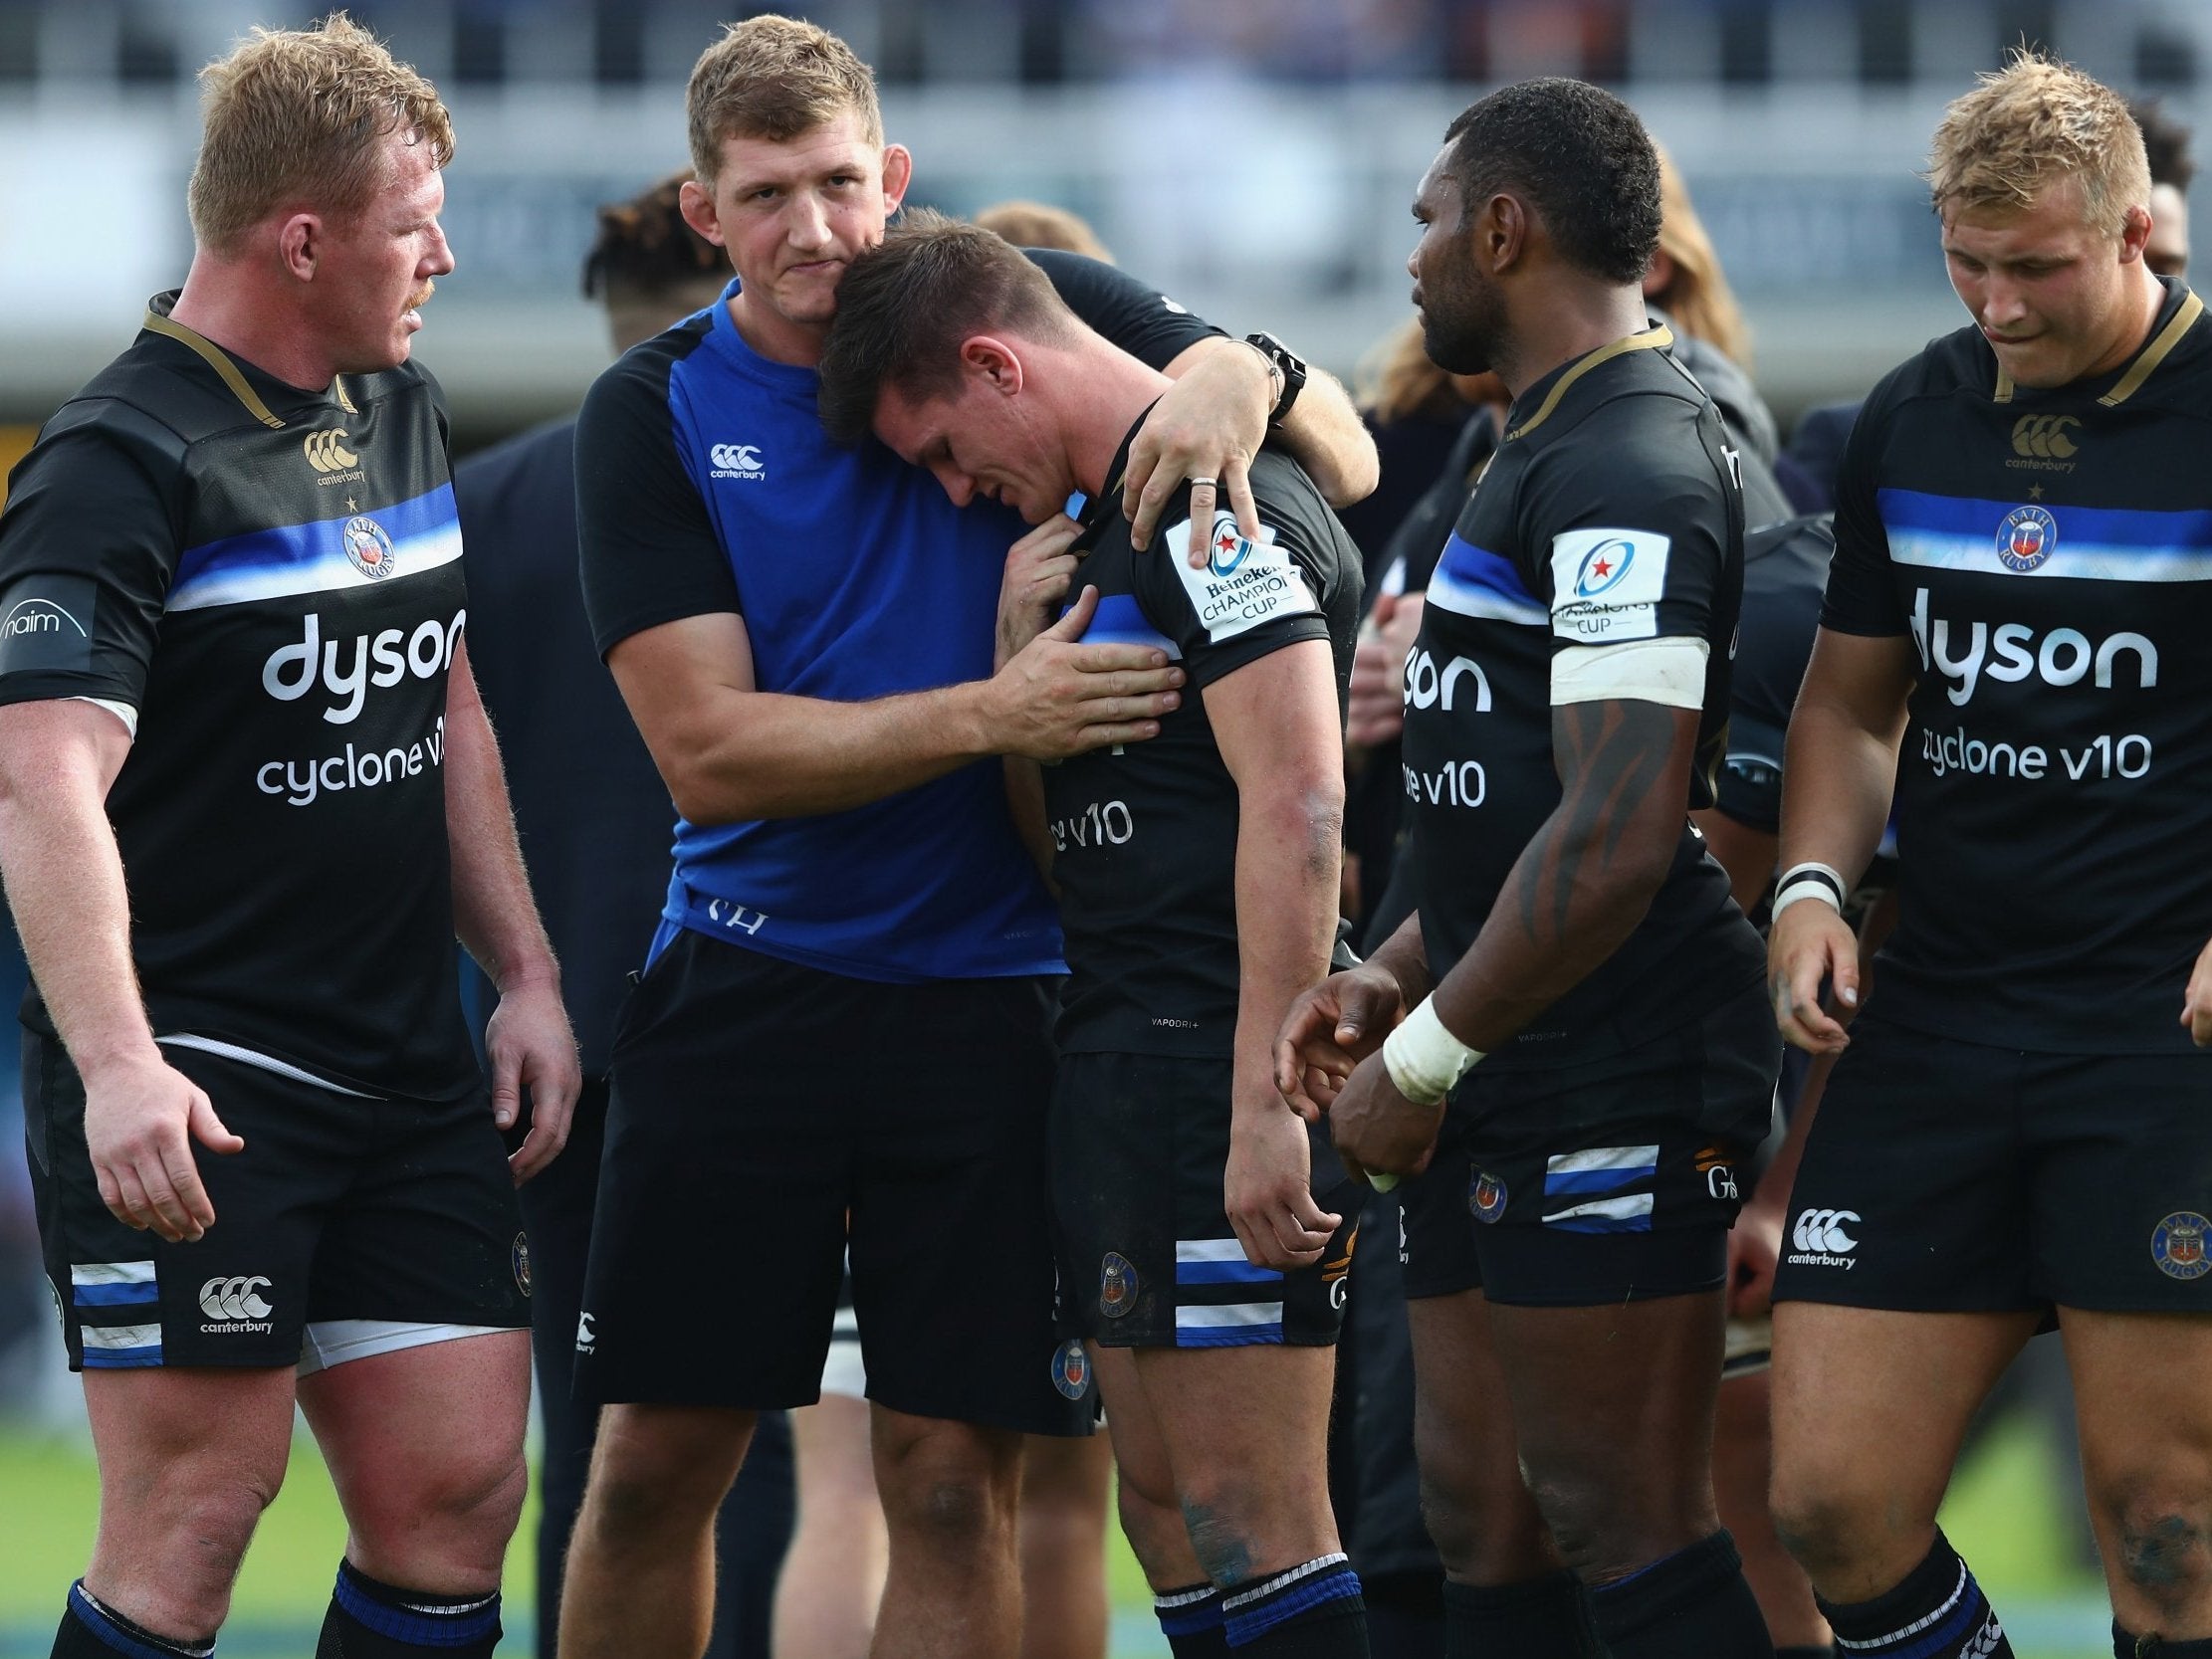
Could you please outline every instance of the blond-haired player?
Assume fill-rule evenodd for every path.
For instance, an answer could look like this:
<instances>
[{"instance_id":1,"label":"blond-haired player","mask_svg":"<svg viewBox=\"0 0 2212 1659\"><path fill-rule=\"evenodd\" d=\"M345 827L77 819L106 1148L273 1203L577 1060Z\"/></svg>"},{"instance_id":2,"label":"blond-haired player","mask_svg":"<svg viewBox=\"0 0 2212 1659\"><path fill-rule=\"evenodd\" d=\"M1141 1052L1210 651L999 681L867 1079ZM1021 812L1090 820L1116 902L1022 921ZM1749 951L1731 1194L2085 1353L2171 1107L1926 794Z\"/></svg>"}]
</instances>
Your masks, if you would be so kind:
<instances>
[{"instance_id":1,"label":"blond-haired player","mask_svg":"<svg viewBox=\"0 0 2212 1659\"><path fill-rule=\"evenodd\" d=\"M2212 663L2201 644L2212 617L2212 332L2193 294L2147 269L2150 181L2140 133L2117 95L2070 67L2023 54L1952 104L1935 134L1929 179L1950 278L1973 321L1890 373L1861 413L1839 479L1836 549L1821 630L1789 734L1770 977L1784 1036L1813 1052L1841 1052L1792 1196L1776 1293L1774 1517L1814 1581L1841 1646L1858 1655L1973 1659L2012 1653L2000 1621L1933 1520L1969 1419L2020 1347L2055 1315L2077 1389L2087 1490L2115 1611L2115 1654L2212 1655L2212 1422L2200 1381L2212 1359L2212 1123L2204 1111L2212 1074ZM1836 907L1873 855L1893 800L1902 870L1901 921L1848 1035L1822 1000L1861 1001L1854 941Z\"/></svg>"},{"instance_id":2,"label":"blond-haired player","mask_svg":"<svg viewBox=\"0 0 2212 1659\"><path fill-rule=\"evenodd\" d=\"M58 412L15 477L0 542L0 863L36 983L25 1009L29 1141L46 1262L85 1388L103 1478L99 1534L52 1650L71 1659L201 1654L211 1649L256 1520L283 1480L297 1399L319 1437L348 1521L348 1542L318 1651L328 1659L491 1654L498 1639L500 1565L524 1497L530 1265L513 1188L559 1149L579 1077L553 961L524 878L495 746L468 669L459 540L437 388L409 356L434 281L454 269L438 220L453 131L433 89L340 15L310 31L258 32L206 72L205 138L189 192L197 250L182 291L152 301L136 341ZM489 1103L457 1005L456 932L498 986ZM527 1086L533 1127L510 1166L497 1132L516 1124Z\"/></svg>"}]
</instances>

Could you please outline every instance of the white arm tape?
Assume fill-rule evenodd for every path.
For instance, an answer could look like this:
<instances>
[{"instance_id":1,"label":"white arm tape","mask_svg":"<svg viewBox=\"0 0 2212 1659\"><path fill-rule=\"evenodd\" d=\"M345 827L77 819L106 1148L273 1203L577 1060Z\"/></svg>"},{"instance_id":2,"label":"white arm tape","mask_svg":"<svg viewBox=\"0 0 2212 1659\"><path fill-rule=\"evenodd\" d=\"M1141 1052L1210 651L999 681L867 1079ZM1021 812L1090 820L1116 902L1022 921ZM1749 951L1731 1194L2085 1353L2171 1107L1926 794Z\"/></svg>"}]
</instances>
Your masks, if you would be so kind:
<instances>
[{"instance_id":1,"label":"white arm tape","mask_svg":"<svg viewBox=\"0 0 2212 1659\"><path fill-rule=\"evenodd\" d=\"M1644 701L1675 709L1700 710L1704 704L1708 645L1702 638L1670 637L1594 646L1567 646L1552 657L1550 703L1555 707L1598 701Z\"/></svg>"},{"instance_id":2,"label":"white arm tape","mask_svg":"<svg viewBox=\"0 0 2212 1659\"><path fill-rule=\"evenodd\" d=\"M1483 1053L1460 1042L1443 1025L1434 1009L1433 997L1424 999L1387 1037L1381 1053L1394 1085L1406 1099L1416 1104L1433 1105L1441 1101L1471 1067L1483 1058Z\"/></svg>"}]
</instances>

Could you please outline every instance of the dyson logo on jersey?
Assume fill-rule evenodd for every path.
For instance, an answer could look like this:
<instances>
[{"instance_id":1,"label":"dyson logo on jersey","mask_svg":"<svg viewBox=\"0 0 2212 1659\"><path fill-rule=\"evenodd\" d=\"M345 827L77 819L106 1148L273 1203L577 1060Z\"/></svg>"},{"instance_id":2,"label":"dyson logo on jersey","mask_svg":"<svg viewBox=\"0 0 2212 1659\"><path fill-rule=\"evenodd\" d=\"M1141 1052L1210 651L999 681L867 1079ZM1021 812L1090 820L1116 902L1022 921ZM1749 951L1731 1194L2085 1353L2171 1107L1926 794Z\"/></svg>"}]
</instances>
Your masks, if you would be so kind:
<instances>
[{"instance_id":1,"label":"dyson logo on jersey","mask_svg":"<svg viewBox=\"0 0 2212 1659\"><path fill-rule=\"evenodd\" d=\"M1962 651L1953 652L1954 627L1947 619L1931 618L1931 592L1924 586L1917 589L1909 622L1923 671L1933 669L1950 682L1945 693L1953 705L1966 706L1983 677L2011 684L2037 677L2052 687L2068 687L2091 677L2097 689L2112 689L2122 655L2133 655L2135 685L2144 691L2157 686L2158 654L2153 641L2139 633L2122 630L2098 643L2074 628L2060 628L2041 635L2027 624L1973 622Z\"/></svg>"},{"instance_id":2,"label":"dyson logo on jersey","mask_svg":"<svg viewBox=\"0 0 2212 1659\"><path fill-rule=\"evenodd\" d=\"M276 649L265 662L261 682L270 697L289 703L305 697L320 684L337 701L322 712L325 722L345 726L359 717L368 688L394 686L408 676L427 680L449 669L466 617L466 609L457 612L449 624L427 618L409 634L395 628L356 636L351 643L349 666L340 666L345 649L339 640L322 641L320 615L311 611L305 616L303 640Z\"/></svg>"},{"instance_id":3,"label":"dyson logo on jersey","mask_svg":"<svg viewBox=\"0 0 2212 1659\"><path fill-rule=\"evenodd\" d=\"M1409 653L1404 670L1404 708L1426 710L1438 705L1445 714L1453 711L1456 682L1470 677L1473 685L1475 712L1488 713L1492 707L1492 692L1486 676L1478 664L1464 656L1453 656L1439 673L1435 658L1427 649L1418 647Z\"/></svg>"}]
</instances>

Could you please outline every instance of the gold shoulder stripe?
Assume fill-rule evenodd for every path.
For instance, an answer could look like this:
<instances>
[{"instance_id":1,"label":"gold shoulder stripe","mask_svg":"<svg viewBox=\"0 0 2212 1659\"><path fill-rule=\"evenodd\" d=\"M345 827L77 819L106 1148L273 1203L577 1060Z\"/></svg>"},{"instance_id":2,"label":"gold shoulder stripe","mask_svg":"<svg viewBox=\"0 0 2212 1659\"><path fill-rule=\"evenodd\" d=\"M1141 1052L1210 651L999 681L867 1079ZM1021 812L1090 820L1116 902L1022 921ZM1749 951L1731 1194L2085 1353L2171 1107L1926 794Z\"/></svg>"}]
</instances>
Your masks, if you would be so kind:
<instances>
[{"instance_id":1,"label":"gold shoulder stripe","mask_svg":"<svg viewBox=\"0 0 2212 1659\"><path fill-rule=\"evenodd\" d=\"M1643 332L1618 339L1587 354L1566 371L1554 385L1534 414L1520 425L1507 431L1504 441L1512 441L1532 431L1552 414L1567 391L1585 374L1604 363L1633 350L1662 348L1674 342L1669 328L1662 324Z\"/></svg>"},{"instance_id":2,"label":"gold shoulder stripe","mask_svg":"<svg viewBox=\"0 0 2212 1659\"><path fill-rule=\"evenodd\" d=\"M349 397L343 385L341 376L333 374L332 385L332 392L341 408L348 414L357 414L358 410Z\"/></svg>"},{"instance_id":3,"label":"gold shoulder stripe","mask_svg":"<svg viewBox=\"0 0 2212 1659\"><path fill-rule=\"evenodd\" d=\"M143 326L180 342L195 352L213 368L232 392L254 417L270 428L281 429L287 424L272 411L253 389L235 363L217 346L192 330L148 310L143 319Z\"/></svg>"},{"instance_id":4,"label":"gold shoulder stripe","mask_svg":"<svg viewBox=\"0 0 2212 1659\"><path fill-rule=\"evenodd\" d=\"M2105 407L2116 406L2138 389L2172 351L2205 311L2204 303L2191 291L2172 318L2142 351L2119 381L2098 401Z\"/></svg>"},{"instance_id":5,"label":"gold shoulder stripe","mask_svg":"<svg viewBox=\"0 0 2212 1659\"><path fill-rule=\"evenodd\" d=\"M2015 384L2008 372L1999 366L1993 398L1996 403L2008 403L2012 401L2015 389Z\"/></svg>"}]
</instances>

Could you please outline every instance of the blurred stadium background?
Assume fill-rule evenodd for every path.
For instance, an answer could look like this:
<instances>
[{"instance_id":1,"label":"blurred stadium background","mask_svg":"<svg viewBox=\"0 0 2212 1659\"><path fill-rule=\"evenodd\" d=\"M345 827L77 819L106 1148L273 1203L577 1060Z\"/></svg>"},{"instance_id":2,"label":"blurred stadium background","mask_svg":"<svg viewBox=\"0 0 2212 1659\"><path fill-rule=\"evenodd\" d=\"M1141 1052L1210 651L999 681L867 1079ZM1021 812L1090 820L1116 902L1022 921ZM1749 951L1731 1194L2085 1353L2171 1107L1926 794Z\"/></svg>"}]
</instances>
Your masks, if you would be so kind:
<instances>
[{"instance_id":1,"label":"blurred stadium background","mask_svg":"<svg viewBox=\"0 0 2212 1659\"><path fill-rule=\"evenodd\" d=\"M1810 404L1859 396L1884 368L1957 320L1915 167L1942 104L2014 43L2039 43L2195 125L2212 58L2209 0L822 0L785 6L843 34L879 71L889 131L917 154L915 200L960 213L1017 194L1060 204L1089 217L1122 263L1233 330L1267 326L1342 375L1406 315L1410 189L1451 115L1491 84L1541 73L1577 74L1623 91L1677 160L1755 332L1757 381L1785 423ZM465 449L570 408L604 359L604 328L576 286L595 203L627 196L685 159L681 85L718 21L764 8L707 0L358 0L348 8L441 86L461 136L444 220L460 266L441 286L419 348L446 384ZM252 24L302 24L328 8L273 0L0 0L0 467L10 466L55 404L131 338L144 297L180 281L191 251L182 202L196 137L195 70ZM62 1588L84 1562L96 1481L71 1380L59 1369L16 1144L12 1021L0 1034L0 1659L45 1653ZM2065 1397L2050 1350L2026 1365L1963 1472L1946 1519L2029 1655L2068 1659L2110 1651L2064 1433ZM225 1654L306 1653L343 1533L312 1449L305 1446L248 1567ZM1117 1654L1160 1652L1133 1568L1121 1559Z\"/></svg>"}]
</instances>

